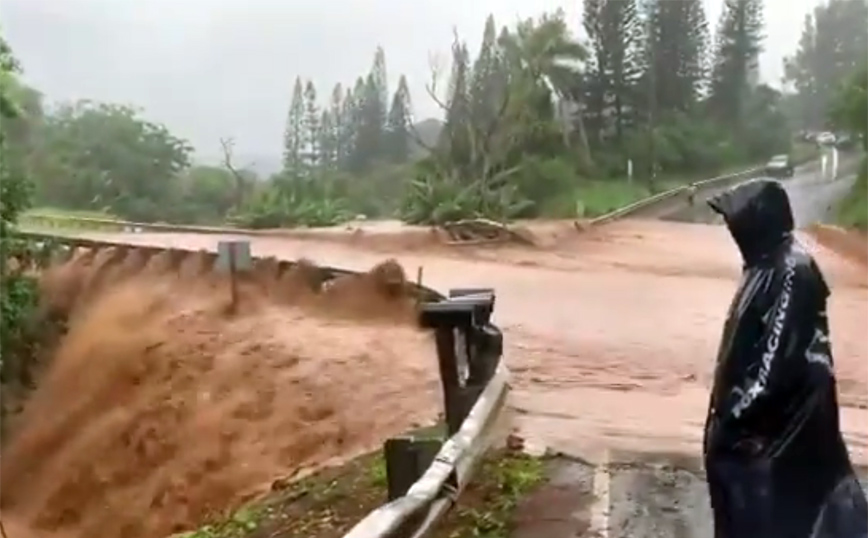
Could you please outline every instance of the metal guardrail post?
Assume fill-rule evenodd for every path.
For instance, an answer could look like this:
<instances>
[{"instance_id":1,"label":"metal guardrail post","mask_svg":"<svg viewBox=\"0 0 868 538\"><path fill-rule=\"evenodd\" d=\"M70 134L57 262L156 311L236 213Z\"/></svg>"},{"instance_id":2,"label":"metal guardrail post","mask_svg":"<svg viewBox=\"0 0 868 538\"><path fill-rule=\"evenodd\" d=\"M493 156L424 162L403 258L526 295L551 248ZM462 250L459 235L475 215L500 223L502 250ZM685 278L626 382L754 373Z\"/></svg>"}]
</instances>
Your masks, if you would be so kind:
<instances>
[{"instance_id":1,"label":"metal guardrail post","mask_svg":"<svg viewBox=\"0 0 868 538\"><path fill-rule=\"evenodd\" d=\"M411 436L388 439L383 446L388 492L388 501L392 501L405 495L409 489L424 473L431 465L442 445L442 440L434 438L418 439Z\"/></svg>"},{"instance_id":2,"label":"metal guardrail post","mask_svg":"<svg viewBox=\"0 0 868 538\"><path fill-rule=\"evenodd\" d=\"M447 432L450 437L456 433L495 370L500 354L495 352L502 350L502 334L489 323L494 306L494 292L490 289L456 289L450 291L450 299L423 305L419 321L423 327L435 329L435 338L444 397Z\"/></svg>"},{"instance_id":3,"label":"metal guardrail post","mask_svg":"<svg viewBox=\"0 0 868 538\"><path fill-rule=\"evenodd\" d=\"M448 299L427 303L422 306L419 323L424 327L434 329L444 398L444 405L448 438L458 432L476 402L495 372L503 348L501 332L490 323L494 305L494 294L492 289L455 289L450 291ZM443 439L427 437L404 436L388 439L383 446L388 490L388 502L402 498L431 466L443 446ZM453 472L447 481L457 488L457 477Z\"/></svg>"}]
</instances>

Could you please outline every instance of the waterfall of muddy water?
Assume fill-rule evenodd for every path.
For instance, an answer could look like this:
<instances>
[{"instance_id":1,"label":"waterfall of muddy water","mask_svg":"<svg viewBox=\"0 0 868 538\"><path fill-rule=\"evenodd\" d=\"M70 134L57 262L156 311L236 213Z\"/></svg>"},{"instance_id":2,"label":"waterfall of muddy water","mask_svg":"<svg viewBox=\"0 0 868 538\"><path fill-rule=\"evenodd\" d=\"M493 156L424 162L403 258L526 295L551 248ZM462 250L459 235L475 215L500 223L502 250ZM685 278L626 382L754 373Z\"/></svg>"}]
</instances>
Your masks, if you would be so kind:
<instances>
[{"instance_id":1,"label":"waterfall of muddy water","mask_svg":"<svg viewBox=\"0 0 868 538\"><path fill-rule=\"evenodd\" d=\"M110 249L95 255L77 253L71 261L47 271L42 281L48 308L70 313L70 328L15 424L0 456L0 514L10 538L158 538L194 527L268 489L273 480L376 448L389 435L434 418L437 408L436 354L429 334L414 328L411 299L392 294L394 281L403 279L403 269L394 261L384 262L362 277L342 277L320 293L313 289L318 269L305 262L278 277L275 263L261 262L241 287L242 302L239 314L227 315L228 286L211 273L207 255L190 255L174 270L166 253L147 260L139 252L117 253Z\"/></svg>"}]
</instances>

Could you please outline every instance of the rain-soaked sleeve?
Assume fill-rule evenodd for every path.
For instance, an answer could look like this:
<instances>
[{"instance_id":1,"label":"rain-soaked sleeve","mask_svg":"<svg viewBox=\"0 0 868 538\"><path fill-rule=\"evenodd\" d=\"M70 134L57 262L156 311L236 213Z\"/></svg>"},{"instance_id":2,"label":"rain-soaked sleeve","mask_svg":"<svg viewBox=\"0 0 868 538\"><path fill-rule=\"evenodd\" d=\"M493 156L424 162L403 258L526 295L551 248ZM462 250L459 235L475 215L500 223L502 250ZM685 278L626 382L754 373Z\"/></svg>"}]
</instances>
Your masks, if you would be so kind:
<instances>
[{"instance_id":1,"label":"rain-soaked sleeve","mask_svg":"<svg viewBox=\"0 0 868 538\"><path fill-rule=\"evenodd\" d=\"M772 305L763 317L763 326L759 340L753 345L739 346L743 349L749 349L749 355L740 363L747 365L724 404L724 408L716 410L723 426L749 435L753 432L758 432L758 424L776 423L775 418L784 412L788 402L782 400L791 394L795 385L808 382L808 362L805 357L806 348L812 338L815 327L817 289L815 277L809 265L799 263L791 257L786 260L781 276L767 293L773 294Z\"/></svg>"}]
</instances>

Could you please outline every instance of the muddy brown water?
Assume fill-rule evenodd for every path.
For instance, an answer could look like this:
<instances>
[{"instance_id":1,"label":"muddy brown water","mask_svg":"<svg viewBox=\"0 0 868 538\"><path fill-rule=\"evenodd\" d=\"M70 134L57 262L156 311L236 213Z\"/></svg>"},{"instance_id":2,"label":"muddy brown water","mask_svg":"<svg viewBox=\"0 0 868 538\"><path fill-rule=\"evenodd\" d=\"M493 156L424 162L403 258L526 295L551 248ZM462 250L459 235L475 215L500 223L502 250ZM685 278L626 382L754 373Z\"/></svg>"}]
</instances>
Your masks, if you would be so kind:
<instances>
[{"instance_id":1,"label":"muddy brown water","mask_svg":"<svg viewBox=\"0 0 868 538\"><path fill-rule=\"evenodd\" d=\"M494 287L498 294L494 320L505 330L506 359L514 375L515 391L513 401L526 434L558 449L592 459L604 449L693 453L698 450L710 375L725 312L740 270L737 251L723 227L698 224L679 224L655 221L621 221L578 235L545 249L505 248L392 250L381 240L374 252L364 246L288 238L250 238L252 249L258 255L288 258L307 257L328 265L364 269L386 256L397 256L411 275L421 265L426 284L439 289L472 286ZM865 458L868 445L868 343L864 338L864 318L868 307L868 273L863 265L837 255L806 236L801 236L817 256L832 286L830 313L845 427L856 458ZM218 242L232 237L176 234L140 234L123 237L131 243L213 249ZM92 235L96 238L116 238L110 235Z\"/></svg>"},{"instance_id":2,"label":"muddy brown water","mask_svg":"<svg viewBox=\"0 0 868 538\"><path fill-rule=\"evenodd\" d=\"M13 457L14 445L3 453L3 464L16 467L30 460L3 512L31 531L72 515L60 509L47 524L42 511L50 496L80 507L82 493L95 484L102 486L102 505L68 528L93 530L101 517L115 516L114 533L74 533L70 538L158 536L153 532L198 519L220 502L191 501L197 491L223 491L228 504L252 493L286 469L332 462L430 415L439 407L432 345L412 329L354 322L312 321L306 314L262 303L239 320L214 320L210 294L195 294L189 282L160 293L142 285L133 293L161 298L143 314L136 295L116 296L73 351L67 360L99 375L60 383L44 399L45 421L63 423L70 420L52 410L88 408L99 413L74 440L30 442ZM486 286L497 290L495 321L505 330L506 360L513 373L517 426L530 438L595 463L613 452L698 454L711 369L725 311L739 275L738 256L723 227L646 221L624 221L565 237L542 248L422 248L380 238L376 242L261 237L249 238L254 255L313 259L325 265L365 270L386 257L397 257L410 275L423 266L424 283L435 288ZM855 461L868 460L868 342L864 337L865 314L868 309L868 274L865 267L808 239L833 288L830 309L845 432ZM230 235L146 234L88 234L88 238L120 240L133 244L212 250ZM137 477L132 471L136 448L113 449L121 436L145 440L142 457L163 457L166 465ZM149 368L142 366L156 330L168 357ZM112 376L133 379L143 367L152 377L147 388L124 389ZM132 520L146 512L165 521L155 528L137 530ZM50 459L37 461L26 458L41 443L55 445ZM120 485L113 483L95 460L124 473ZM301 420L297 397L308 395L310 420ZM292 457L293 446L308 443L306 458ZM150 412L163 426L148 430ZM82 488L57 492L65 482ZM169 387L180 386L182 405ZM3 491L13 485L3 472ZM328 411L316 408L313 402L327 402ZM66 375L82 378L71 366ZM71 404L62 397L74 393Z\"/></svg>"},{"instance_id":3,"label":"muddy brown water","mask_svg":"<svg viewBox=\"0 0 868 538\"><path fill-rule=\"evenodd\" d=\"M168 261L162 254L146 263L134 256L108 269L103 264L113 256L106 251L94 257L80 255L42 276L50 306L72 312L71 325L39 386L28 401L0 455L0 500L4 525L10 538L155 538L190 529L270 487L272 480L377 448L385 437L437 418L437 386L433 339L413 326L410 302L378 293L375 274L338 279L323 294L312 291L301 267L271 281L264 275L241 284L238 313L228 315L228 285L223 279L198 274L195 255L178 271L165 272Z\"/></svg>"}]
</instances>

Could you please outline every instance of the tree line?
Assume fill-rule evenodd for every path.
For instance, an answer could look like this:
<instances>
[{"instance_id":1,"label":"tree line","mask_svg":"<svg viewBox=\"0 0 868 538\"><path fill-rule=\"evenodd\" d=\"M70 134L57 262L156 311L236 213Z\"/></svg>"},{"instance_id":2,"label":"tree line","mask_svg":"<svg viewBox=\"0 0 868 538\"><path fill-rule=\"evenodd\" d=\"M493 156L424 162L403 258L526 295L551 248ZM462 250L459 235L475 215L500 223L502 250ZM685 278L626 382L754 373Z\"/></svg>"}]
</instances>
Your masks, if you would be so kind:
<instances>
[{"instance_id":1,"label":"tree line","mask_svg":"<svg viewBox=\"0 0 868 538\"><path fill-rule=\"evenodd\" d=\"M569 20L560 11L502 26L488 16L478 50L473 51L456 35L447 69L433 71L425 95L411 97L432 99L441 110L440 118L415 122L407 79L402 75L390 86L385 50L376 48L370 70L353 81L320 88L300 75L288 92L281 172L264 179L234 162L232 139L222 139L223 161L206 166L192 164L190 145L131 106L83 101L49 106L37 90L22 84L14 72L7 75L9 94L22 113L4 123L11 167L31 180L36 205L103 211L132 220L213 223L229 221L255 227L334 224L361 214L430 223L471 216L502 218L576 215L576 211L601 212L625 196L641 196L667 186L673 177L696 178L791 150L793 129L824 124L837 85L861 60L867 41L865 25L854 24L866 9L866 0L829 0L808 17L800 47L787 62L787 80L793 91L783 93L757 81L757 60L763 49L763 0L726 0L720 19L713 25L707 20L702 0L584 0L582 20Z\"/></svg>"},{"instance_id":2,"label":"tree line","mask_svg":"<svg viewBox=\"0 0 868 538\"><path fill-rule=\"evenodd\" d=\"M493 17L487 19L479 50L472 56L465 42L456 37L444 93L436 88L441 73L435 73L428 94L441 107L444 120L438 136L426 143L415 129L409 113L410 96L402 76L390 102L384 50L378 49L371 71L346 92L336 85L326 111L304 106L305 96L316 96L312 83L296 83L287 124L285 174L297 176L279 184L289 194L283 197L271 193L267 203L277 209L276 200L298 199L299 185L309 183L314 174L317 187L328 183L326 170L357 172L368 170L372 163L406 164L414 145L424 148L426 156L406 175L412 179L386 189L401 198L390 203L406 221L433 222L472 214L501 217L527 217L573 211L583 183L592 178L622 180L631 166L652 186L657 175L711 173L728 165L747 162L790 150L791 134L780 92L755 81L763 39L762 0L727 0L713 40L701 0L639 2L635 0L585 0L582 25L588 39L579 42L562 12L522 21L513 27L498 27ZM263 220L281 219L265 209L261 210Z\"/></svg>"},{"instance_id":3,"label":"tree line","mask_svg":"<svg viewBox=\"0 0 868 538\"><path fill-rule=\"evenodd\" d=\"M797 50L785 60L785 82L792 88L787 105L795 128L808 132L827 130L838 130L853 135L860 140L863 156L857 180L852 190L839 207L839 217L843 224L868 230L868 161L864 154L868 147L868 59L868 3L863 0L831 0L817 6L804 18Z\"/></svg>"},{"instance_id":4,"label":"tree line","mask_svg":"<svg viewBox=\"0 0 868 538\"><path fill-rule=\"evenodd\" d=\"M384 49L377 47L372 68L366 76L357 78L353 86L346 88L339 82L332 89L327 103L321 105L316 87L310 80L303 83L299 76L295 80L286 121L283 144L283 168L299 172L320 166L327 168L344 170L357 173L365 171L378 162L405 163L409 160L412 147L410 142L411 112L410 94L406 77L400 76L395 93L390 97L386 72L386 61Z\"/></svg>"},{"instance_id":5,"label":"tree line","mask_svg":"<svg viewBox=\"0 0 868 538\"><path fill-rule=\"evenodd\" d=\"M797 50L784 61L785 81L792 89L789 106L797 129L816 131L832 126L829 116L830 107L834 106L841 87L852 75L868 66L868 3L864 0L830 0L815 7L804 19Z\"/></svg>"}]
</instances>

